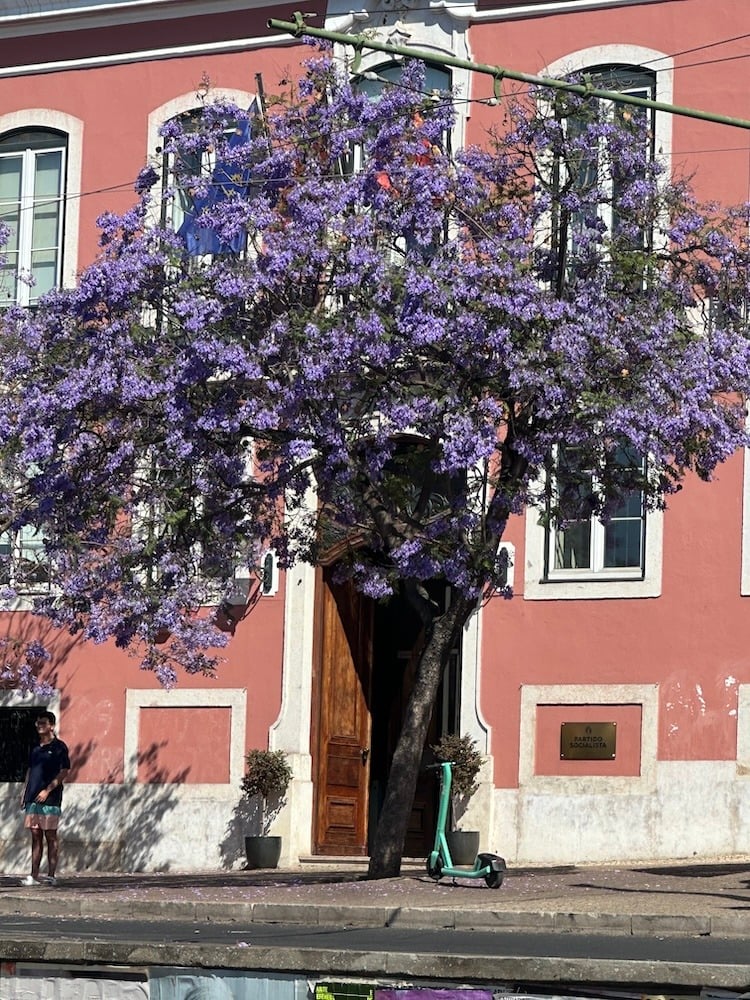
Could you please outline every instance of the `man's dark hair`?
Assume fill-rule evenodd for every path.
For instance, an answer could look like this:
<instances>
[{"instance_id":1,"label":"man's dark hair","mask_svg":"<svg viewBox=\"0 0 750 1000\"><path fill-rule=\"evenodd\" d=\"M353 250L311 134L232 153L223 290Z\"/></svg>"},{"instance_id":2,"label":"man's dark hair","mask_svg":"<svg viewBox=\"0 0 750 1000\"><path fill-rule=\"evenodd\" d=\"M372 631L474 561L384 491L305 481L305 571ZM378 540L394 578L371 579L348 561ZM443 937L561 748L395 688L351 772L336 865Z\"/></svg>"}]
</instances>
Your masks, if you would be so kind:
<instances>
[{"instance_id":1,"label":"man's dark hair","mask_svg":"<svg viewBox=\"0 0 750 1000\"><path fill-rule=\"evenodd\" d=\"M50 711L46 710L40 713L37 717L39 719L43 718L48 720L51 726L56 726L56 717L54 713Z\"/></svg>"}]
</instances>

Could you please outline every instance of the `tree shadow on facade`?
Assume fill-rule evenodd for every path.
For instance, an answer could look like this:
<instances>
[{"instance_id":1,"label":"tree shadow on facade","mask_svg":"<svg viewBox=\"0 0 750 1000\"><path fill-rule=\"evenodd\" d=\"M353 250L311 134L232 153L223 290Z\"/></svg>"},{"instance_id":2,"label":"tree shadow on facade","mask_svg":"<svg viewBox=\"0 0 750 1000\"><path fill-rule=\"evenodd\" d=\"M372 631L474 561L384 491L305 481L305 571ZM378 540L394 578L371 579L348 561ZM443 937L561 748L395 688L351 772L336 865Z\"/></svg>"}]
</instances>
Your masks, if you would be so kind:
<instances>
[{"instance_id":1,"label":"tree shadow on facade","mask_svg":"<svg viewBox=\"0 0 750 1000\"><path fill-rule=\"evenodd\" d=\"M259 800L250 800L246 796L241 795L228 820L219 848L219 854L222 867L226 869L231 869L239 866L244 867L246 860L244 841L244 837L260 835L263 821L262 808Z\"/></svg>"},{"instance_id":2,"label":"tree shadow on facade","mask_svg":"<svg viewBox=\"0 0 750 1000\"><path fill-rule=\"evenodd\" d=\"M188 776L189 768L169 773L157 764L159 753L165 744L153 743L138 754L138 781L124 783L120 766L109 771L101 781L90 785L72 800L70 796L64 805L61 829L61 867L77 870L136 872L152 867L154 849L163 833L163 825L166 815L180 804L179 788ZM95 741L70 746L72 765L71 780L96 751Z\"/></svg>"},{"instance_id":3,"label":"tree shadow on facade","mask_svg":"<svg viewBox=\"0 0 750 1000\"><path fill-rule=\"evenodd\" d=\"M31 612L5 615L5 622L0 634L0 688L7 690L17 690L20 677L18 667L28 648L37 645L50 655L47 661L44 657L30 658L37 678L53 688L58 687L58 673L60 666L67 662L74 650L84 645L82 635L72 635Z\"/></svg>"}]
</instances>

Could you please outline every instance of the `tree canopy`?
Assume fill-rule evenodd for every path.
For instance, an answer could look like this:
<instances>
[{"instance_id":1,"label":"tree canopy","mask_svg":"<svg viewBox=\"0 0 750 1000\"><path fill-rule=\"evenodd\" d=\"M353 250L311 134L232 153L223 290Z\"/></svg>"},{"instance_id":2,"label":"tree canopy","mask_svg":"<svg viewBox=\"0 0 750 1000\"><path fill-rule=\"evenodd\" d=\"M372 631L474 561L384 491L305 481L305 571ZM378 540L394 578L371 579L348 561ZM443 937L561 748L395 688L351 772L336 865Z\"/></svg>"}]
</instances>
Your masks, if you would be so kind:
<instances>
[{"instance_id":1,"label":"tree canopy","mask_svg":"<svg viewBox=\"0 0 750 1000\"><path fill-rule=\"evenodd\" d=\"M322 51L314 53L298 86L260 111L207 101L200 118L164 124L165 161L141 172L133 210L101 218L101 254L72 287L51 293L34 310L8 309L2 319L3 411L0 417L0 523L9 533L35 529L43 539L53 589L37 601L39 612L97 642L112 637L170 684L179 669L210 673L226 636L200 608L221 606L237 566L256 567L261 551L273 546L285 566L297 560L336 562L337 573L377 600L401 590L427 625L408 747L394 758L394 773L407 776L400 810L423 743L441 665L467 618L502 575L497 549L509 518L533 502L548 519L575 518L579 504L605 519L634 489L659 506L691 469L703 478L746 441L744 401L750 380L746 317L748 212L700 208L686 182L671 178L653 154L648 117L582 98L537 92L502 109L496 133L481 146L451 150L455 95L425 92L421 65L406 64L401 81L372 99ZM560 447L590 485L555 491L550 465ZM159 197L170 203L180 191L191 207L180 231L160 223ZM439 577L450 585L451 607L437 612L423 585ZM379 872L393 871L395 853L382 850Z\"/></svg>"}]
</instances>

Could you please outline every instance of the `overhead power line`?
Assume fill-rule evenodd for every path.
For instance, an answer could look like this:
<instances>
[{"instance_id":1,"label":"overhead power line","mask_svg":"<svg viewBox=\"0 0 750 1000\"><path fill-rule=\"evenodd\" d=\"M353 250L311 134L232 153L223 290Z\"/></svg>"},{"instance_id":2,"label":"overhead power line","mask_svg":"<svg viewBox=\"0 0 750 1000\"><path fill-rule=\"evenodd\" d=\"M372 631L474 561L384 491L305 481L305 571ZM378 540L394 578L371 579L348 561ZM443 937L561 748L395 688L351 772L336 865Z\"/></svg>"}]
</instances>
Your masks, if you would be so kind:
<instances>
[{"instance_id":1,"label":"overhead power line","mask_svg":"<svg viewBox=\"0 0 750 1000\"><path fill-rule=\"evenodd\" d=\"M589 82L577 83L525 73L495 65L480 63L441 53L377 41L364 34L351 35L312 27L306 24L304 14L295 11L293 23L271 18L267 23L269 28L289 33L296 37L315 37L355 48L358 58L365 49L418 60L434 65L459 68L493 77L496 97L501 97L500 88L503 80L507 79L587 97L650 109L684 117L750 130L750 120L729 116L640 97L630 94L598 88Z\"/></svg>"}]
</instances>

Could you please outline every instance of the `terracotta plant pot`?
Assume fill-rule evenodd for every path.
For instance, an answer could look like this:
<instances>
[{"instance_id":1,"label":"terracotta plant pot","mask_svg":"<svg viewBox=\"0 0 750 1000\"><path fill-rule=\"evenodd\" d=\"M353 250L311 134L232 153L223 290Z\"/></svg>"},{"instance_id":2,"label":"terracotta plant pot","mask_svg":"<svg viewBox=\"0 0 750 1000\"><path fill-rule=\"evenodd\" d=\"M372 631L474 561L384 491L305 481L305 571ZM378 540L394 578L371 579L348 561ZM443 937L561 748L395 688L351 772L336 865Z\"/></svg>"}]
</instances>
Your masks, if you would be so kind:
<instances>
[{"instance_id":1,"label":"terracotta plant pot","mask_svg":"<svg viewBox=\"0 0 750 1000\"><path fill-rule=\"evenodd\" d=\"M278 867L283 839L279 836L245 836L245 849L247 862L246 869L272 869Z\"/></svg>"}]
</instances>

